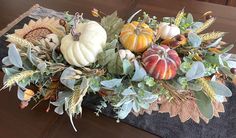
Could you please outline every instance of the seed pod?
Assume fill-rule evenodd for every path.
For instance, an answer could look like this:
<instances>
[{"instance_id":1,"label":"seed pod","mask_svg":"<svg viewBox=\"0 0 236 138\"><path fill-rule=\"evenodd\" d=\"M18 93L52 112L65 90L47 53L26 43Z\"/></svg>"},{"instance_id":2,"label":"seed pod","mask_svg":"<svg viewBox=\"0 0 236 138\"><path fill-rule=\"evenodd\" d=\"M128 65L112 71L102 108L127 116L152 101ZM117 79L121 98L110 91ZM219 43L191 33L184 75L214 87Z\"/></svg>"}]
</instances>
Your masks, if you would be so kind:
<instances>
[{"instance_id":1,"label":"seed pod","mask_svg":"<svg viewBox=\"0 0 236 138\"><path fill-rule=\"evenodd\" d=\"M232 74L236 74L236 68L231 68L230 71Z\"/></svg>"}]
</instances>

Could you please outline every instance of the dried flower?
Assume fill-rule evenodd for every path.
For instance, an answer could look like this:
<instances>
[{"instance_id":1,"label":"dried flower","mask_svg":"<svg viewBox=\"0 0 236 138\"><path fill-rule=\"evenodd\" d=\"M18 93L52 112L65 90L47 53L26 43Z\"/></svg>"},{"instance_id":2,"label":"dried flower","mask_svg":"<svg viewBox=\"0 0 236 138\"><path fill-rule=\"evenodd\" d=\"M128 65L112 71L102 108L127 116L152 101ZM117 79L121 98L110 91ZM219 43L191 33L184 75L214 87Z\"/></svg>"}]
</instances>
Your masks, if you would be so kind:
<instances>
[{"instance_id":1,"label":"dried flower","mask_svg":"<svg viewBox=\"0 0 236 138\"><path fill-rule=\"evenodd\" d=\"M29 46L33 47L34 45L30 42L22 38L17 36L18 35L11 34L6 35L7 39L8 37L7 41L13 43L14 43L22 47L29 47Z\"/></svg>"},{"instance_id":2,"label":"dried flower","mask_svg":"<svg viewBox=\"0 0 236 138\"><path fill-rule=\"evenodd\" d=\"M40 72L39 71L27 70L25 71L23 71L19 73L13 75L5 82L3 88L2 86L1 90L12 86L16 83L17 83L25 79L30 77L36 73Z\"/></svg>"},{"instance_id":3,"label":"dried flower","mask_svg":"<svg viewBox=\"0 0 236 138\"><path fill-rule=\"evenodd\" d=\"M215 94L216 96L214 89L210 86L205 78L199 78L198 80L201 85L202 87L203 85L203 91L211 100L215 100Z\"/></svg>"},{"instance_id":4,"label":"dried flower","mask_svg":"<svg viewBox=\"0 0 236 138\"><path fill-rule=\"evenodd\" d=\"M179 25L181 21L184 16L184 9L180 10L182 11L179 11L175 19L175 25L178 26L179 26Z\"/></svg>"},{"instance_id":5,"label":"dried flower","mask_svg":"<svg viewBox=\"0 0 236 138\"><path fill-rule=\"evenodd\" d=\"M225 34L225 32L210 32L212 33L207 33L199 35L199 36L202 40L204 42L205 41L214 40L218 38L223 37Z\"/></svg>"},{"instance_id":6,"label":"dried flower","mask_svg":"<svg viewBox=\"0 0 236 138\"><path fill-rule=\"evenodd\" d=\"M200 33L209 27L214 23L216 19L215 18L211 18L207 20L202 26L195 30L195 31L197 34Z\"/></svg>"},{"instance_id":7,"label":"dried flower","mask_svg":"<svg viewBox=\"0 0 236 138\"><path fill-rule=\"evenodd\" d=\"M98 9L94 8L91 10L91 14L95 17L100 17L100 15Z\"/></svg>"}]
</instances>

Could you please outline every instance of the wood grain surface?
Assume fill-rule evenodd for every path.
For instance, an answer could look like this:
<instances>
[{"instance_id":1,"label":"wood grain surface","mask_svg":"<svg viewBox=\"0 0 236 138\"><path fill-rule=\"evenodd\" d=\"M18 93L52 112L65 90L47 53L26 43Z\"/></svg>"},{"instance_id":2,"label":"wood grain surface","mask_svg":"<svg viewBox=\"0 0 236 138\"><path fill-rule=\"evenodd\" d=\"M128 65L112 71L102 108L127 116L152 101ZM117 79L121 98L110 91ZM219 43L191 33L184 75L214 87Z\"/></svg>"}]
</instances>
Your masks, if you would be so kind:
<instances>
[{"instance_id":1,"label":"wood grain surface","mask_svg":"<svg viewBox=\"0 0 236 138\"><path fill-rule=\"evenodd\" d=\"M5 90L0 93L0 138L4 137L14 138L43 137L78 137L91 138L95 137L98 138L103 137L124 138L128 137L129 138L135 137L136 138L147 138L158 137L151 134L123 123L118 124L112 119L102 116L98 118L94 115L93 111L84 108L83 116L82 118L75 120L79 132L75 133L71 126L67 115L59 116L52 111L48 113L44 113L48 103L42 104L32 111L30 109L22 110L19 109L19 102L16 95L16 91L13 87L12 91ZM83 12L87 18L93 18L90 14L90 10L95 7L95 8L99 9L108 14L117 9L119 16L126 19L134 12L139 9L143 9L152 15L156 15L160 19L164 16L173 16L184 7L187 12L192 12L196 19L200 18L203 13L210 10L214 12L214 16L217 17L217 21L210 30L216 30L229 32L226 36L224 40L230 43L235 43L236 37L236 8L223 6L219 5L191 0L36 0L0 0L0 29L2 29L9 23L31 7L33 5L37 3L43 6L59 11L69 11L73 13L77 11ZM0 81L4 75L0 72ZM230 52L236 53L236 48Z\"/></svg>"}]
</instances>

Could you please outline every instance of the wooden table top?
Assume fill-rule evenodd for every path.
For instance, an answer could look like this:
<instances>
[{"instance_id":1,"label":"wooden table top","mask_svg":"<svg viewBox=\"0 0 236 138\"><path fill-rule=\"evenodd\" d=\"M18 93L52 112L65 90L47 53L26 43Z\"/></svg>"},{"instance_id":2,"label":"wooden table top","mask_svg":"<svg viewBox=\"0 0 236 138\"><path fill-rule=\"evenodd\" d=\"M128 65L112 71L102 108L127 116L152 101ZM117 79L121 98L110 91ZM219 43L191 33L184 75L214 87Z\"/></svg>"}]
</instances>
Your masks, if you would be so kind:
<instances>
[{"instance_id":1,"label":"wooden table top","mask_svg":"<svg viewBox=\"0 0 236 138\"><path fill-rule=\"evenodd\" d=\"M26 137L24 138L33 137L90 137L98 137L96 138L105 137L124 138L128 137L143 138L147 138L158 137L151 134L123 123L118 124L112 119L102 116L98 118L93 112L84 108L83 117L74 121L78 129L78 133L74 132L71 126L67 115L59 116L52 111L48 113L45 113L46 103L42 104L32 111L30 109L22 110L19 109L19 102L14 87L11 91L5 90L0 93L0 137ZM187 12L191 12L196 18L200 17L203 13L209 10L213 11L216 18L217 16L217 21L211 29L212 30L216 30L230 32L226 36L224 40L230 43L235 43L236 33L236 8L190 0L98 0L41 0L38 3L43 6L49 8L59 11L71 11L71 13L78 11L84 13L86 18L92 18L89 11L94 7L103 11L108 14L115 10L117 10L120 17L127 19L131 14L139 9L142 9L152 15L156 15L160 19L164 16L175 16L177 12L184 7ZM34 0L17 0L17 2L12 0L0 0L0 29L2 29L9 23L36 3ZM0 72L0 80L2 80L3 73ZM236 54L236 47L231 52ZM0 85L1 88L2 83Z\"/></svg>"}]
</instances>

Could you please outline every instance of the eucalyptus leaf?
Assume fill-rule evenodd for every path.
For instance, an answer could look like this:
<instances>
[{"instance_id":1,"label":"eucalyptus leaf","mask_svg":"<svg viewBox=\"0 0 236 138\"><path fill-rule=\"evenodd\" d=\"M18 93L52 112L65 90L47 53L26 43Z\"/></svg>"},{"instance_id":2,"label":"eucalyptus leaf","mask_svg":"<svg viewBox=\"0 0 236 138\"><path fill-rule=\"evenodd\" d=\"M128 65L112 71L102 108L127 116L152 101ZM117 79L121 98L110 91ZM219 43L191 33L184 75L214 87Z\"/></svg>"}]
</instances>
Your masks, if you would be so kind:
<instances>
[{"instance_id":1,"label":"eucalyptus leaf","mask_svg":"<svg viewBox=\"0 0 236 138\"><path fill-rule=\"evenodd\" d=\"M119 118L122 119L126 118L131 111L133 106L133 103L130 101L122 105L121 110L119 110L118 115Z\"/></svg>"},{"instance_id":2,"label":"eucalyptus leaf","mask_svg":"<svg viewBox=\"0 0 236 138\"><path fill-rule=\"evenodd\" d=\"M117 13L116 11L114 12L110 15L108 15L104 17L101 19L101 23L102 27L106 30L108 38L107 38L108 40L107 41L109 42L115 39L116 37L120 32L124 24L124 23L123 19L122 19L118 17L117 18Z\"/></svg>"},{"instance_id":3,"label":"eucalyptus leaf","mask_svg":"<svg viewBox=\"0 0 236 138\"><path fill-rule=\"evenodd\" d=\"M204 92L200 91L199 92L195 92L196 102L200 111L204 117L205 116L207 119L211 119L213 116L213 108L210 98L205 95Z\"/></svg>"},{"instance_id":4,"label":"eucalyptus leaf","mask_svg":"<svg viewBox=\"0 0 236 138\"><path fill-rule=\"evenodd\" d=\"M216 47L217 47L220 42L221 42L222 38L223 37L219 38L215 41L207 46L207 48Z\"/></svg>"},{"instance_id":5,"label":"eucalyptus leaf","mask_svg":"<svg viewBox=\"0 0 236 138\"><path fill-rule=\"evenodd\" d=\"M95 91L99 91L101 86L100 85L100 81L99 77L93 77L95 78L91 78L90 83L91 84L89 84L91 89L93 90L91 91L97 92Z\"/></svg>"},{"instance_id":6,"label":"eucalyptus leaf","mask_svg":"<svg viewBox=\"0 0 236 138\"><path fill-rule=\"evenodd\" d=\"M209 83L212 87L217 95L221 95L222 96L228 97L232 96L232 93L230 89L223 84L216 81L210 81Z\"/></svg>"},{"instance_id":7,"label":"eucalyptus leaf","mask_svg":"<svg viewBox=\"0 0 236 138\"><path fill-rule=\"evenodd\" d=\"M194 22L191 27L192 30L194 31L202 26L204 24L201 22Z\"/></svg>"},{"instance_id":8,"label":"eucalyptus leaf","mask_svg":"<svg viewBox=\"0 0 236 138\"><path fill-rule=\"evenodd\" d=\"M109 80L101 81L101 85L105 86L106 87L111 89L112 88L120 86L121 84L122 79L115 79L117 78Z\"/></svg>"},{"instance_id":9,"label":"eucalyptus leaf","mask_svg":"<svg viewBox=\"0 0 236 138\"><path fill-rule=\"evenodd\" d=\"M192 46L197 48L198 47L201 45L202 41L200 37L195 33L189 33L188 35L188 39Z\"/></svg>"},{"instance_id":10,"label":"eucalyptus leaf","mask_svg":"<svg viewBox=\"0 0 236 138\"><path fill-rule=\"evenodd\" d=\"M24 101L24 93L20 87L18 87L17 92L17 96L19 100Z\"/></svg>"},{"instance_id":11,"label":"eucalyptus leaf","mask_svg":"<svg viewBox=\"0 0 236 138\"><path fill-rule=\"evenodd\" d=\"M19 53L15 45L16 44L9 44L8 55L10 62L15 66L19 68L22 68L22 61Z\"/></svg>"},{"instance_id":12,"label":"eucalyptus leaf","mask_svg":"<svg viewBox=\"0 0 236 138\"><path fill-rule=\"evenodd\" d=\"M59 106L55 108L54 111L56 113L60 115L62 115L64 112L63 106Z\"/></svg>"},{"instance_id":13,"label":"eucalyptus leaf","mask_svg":"<svg viewBox=\"0 0 236 138\"><path fill-rule=\"evenodd\" d=\"M123 70L124 74L128 74L131 75L133 73L134 69L133 64L127 59L125 59L121 62L123 62Z\"/></svg>"},{"instance_id":14,"label":"eucalyptus leaf","mask_svg":"<svg viewBox=\"0 0 236 138\"><path fill-rule=\"evenodd\" d=\"M205 60L210 63L213 64L220 65L220 59L219 55L211 55L207 54L205 57Z\"/></svg>"},{"instance_id":15,"label":"eucalyptus leaf","mask_svg":"<svg viewBox=\"0 0 236 138\"><path fill-rule=\"evenodd\" d=\"M192 81L191 80L200 78L204 76L205 72L205 67L203 63L199 61L197 61L193 63L191 69L187 71L189 72L186 73L186 77L188 81Z\"/></svg>"},{"instance_id":16,"label":"eucalyptus leaf","mask_svg":"<svg viewBox=\"0 0 236 138\"><path fill-rule=\"evenodd\" d=\"M149 107L149 103L142 101L138 101L138 105L142 108L144 109L148 109Z\"/></svg>"},{"instance_id":17,"label":"eucalyptus leaf","mask_svg":"<svg viewBox=\"0 0 236 138\"><path fill-rule=\"evenodd\" d=\"M70 77L72 77L76 75L76 71L71 67L69 67L65 69L62 73L60 78L60 82L67 87L73 90L74 88L75 83L75 79L71 79Z\"/></svg>"},{"instance_id":18,"label":"eucalyptus leaf","mask_svg":"<svg viewBox=\"0 0 236 138\"><path fill-rule=\"evenodd\" d=\"M220 67L219 70L220 70L226 75L232 79L234 79L234 74L232 74L229 68L225 67Z\"/></svg>"},{"instance_id":19,"label":"eucalyptus leaf","mask_svg":"<svg viewBox=\"0 0 236 138\"><path fill-rule=\"evenodd\" d=\"M107 68L109 73L114 74L122 74L123 72L122 62L118 53L116 52L115 54L111 55L110 55L109 59L110 57L110 62L108 64Z\"/></svg>"},{"instance_id":20,"label":"eucalyptus leaf","mask_svg":"<svg viewBox=\"0 0 236 138\"><path fill-rule=\"evenodd\" d=\"M7 66L13 65L12 64L8 56L6 58L5 56L2 60L2 63Z\"/></svg>"},{"instance_id":21,"label":"eucalyptus leaf","mask_svg":"<svg viewBox=\"0 0 236 138\"><path fill-rule=\"evenodd\" d=\"M115 54L115 49L109 49L103 52L98 55L98 64L101 64L99 65L104 66L108 64L111 60L111 58L109 58Z\"/></svg>"},{"instance_id":22,"label":"eucalyptus leaf","mask_svg":"<svg viewBox=\"0 0 236 138\"><path fill-rule=\"evenodd\" d=\"M3 72L8 76L10 76L19 72L17 69L13 68L2 68Z\"/></svg>"},{"instance_id":23,"label":"eucalyptus leaf","mask_svg":"<svg viewBox=\"0 0 236 138\"><path fill-rule=\"evenodd\" d=\"M201 91L203 87L199 84L197 83L188 83L188 87L190 90L197 91Z\"/></svg>"},{"instance_id":24,"label":"eucalyptus leaf","mask_svg":"<svg viewBox=\"0 0 236 138\"><path fill-rule=\"evenodd\" d=\"M221 54L228 52L234 47L234 44L232 44L223 49L220 53Z\"/></svg>"},{"instance_id":25,"label":"eucalyptus leaf","mask_svg":"<svg viewBox=\"0 0 236 138\"><path fill-rule=\"evenodd\" d=\"M141 109L136 100L133 102L133 108L134 112L138 113L140 110Z\"/></svg>"},{"instance_id":26,"label":"eucalyptus leaf","mask_svg":"<svg viewBox=\"0 0 236 138\"><path fill-rule=\"evenodd\" d=\"M226 62L229 68L236 68L236 61L229 61L231 60L227 61Z\"/></svg>"},{"instance_id":27,"label":"eucalyptus leaf","mask_svg":"<svg viewBox=\"0 0 236 138\"><path fill-rule=\"evenodd\" d=\"M191 13L188 13L186 20L186 23L192 24L193 22L193 17Z\"/></svg>"},{"instance_id":28,"label":"eucalyptus leaf","mask_svg":"<svg viewBox=\"0 0 236 138\"><path fill-rule=\"evenodd\" d=\"M135 60L134 63L135 68L135 72L131 80L136 82L140 82L140 81L144 80L144 79L147 74L144 68L139 64L137 60Z\"/></svg>"},{"instance_id":29,"label":"eucalyptus leaf","mask_svg":"<svg viewBox=\"0 0 236 138\"><path fill-rule=\"evenodd\" d=\"M131 97L126 97L128 96L124 97L117 103L112 106L117 107L119 107L125 103L131 102L133 100L129 98Z\"/></svg>"},{"instance_id":30,"label":"eucalyptus leaf","mask_svg":"<svg viewBox=\"0 0 236 138\"><path fill-rule=\"evenodd\" d=\"M135 95L137 93L130 87L126 89L122 92L122 95L127 96L131 95Z\"/></svg>"},{"instance_id":31,"label":"eucalyptus leaf","mask_svg":"<svg viewBox=\"0 0 236 138\"><path fill-rule=\"evenodd\" d=\"M54 102L49 102L53 105L56 106L60 106L64 105L65 101L65 98L69 97L73 94L70 92L69 92L62 91L58 92L58 99Z\"/></svg>"}]
</instances>

